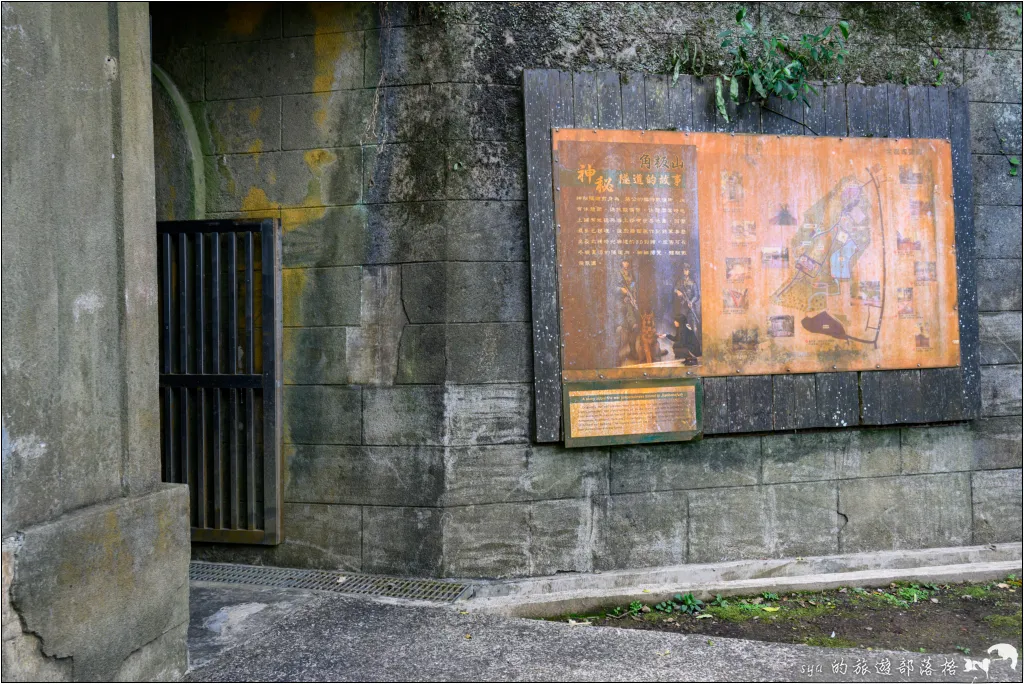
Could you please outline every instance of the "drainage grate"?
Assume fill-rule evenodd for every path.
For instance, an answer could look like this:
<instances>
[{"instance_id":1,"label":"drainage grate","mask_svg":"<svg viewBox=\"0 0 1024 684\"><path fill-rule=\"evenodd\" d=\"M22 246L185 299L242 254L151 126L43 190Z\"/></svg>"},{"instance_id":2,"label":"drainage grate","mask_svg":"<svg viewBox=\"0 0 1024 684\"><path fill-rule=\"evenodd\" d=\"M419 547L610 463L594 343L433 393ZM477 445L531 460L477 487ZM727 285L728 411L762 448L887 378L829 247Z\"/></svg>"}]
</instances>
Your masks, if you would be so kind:
<instances>
[{"instance_id":1,"label":"drainage grate","mask_svg":"<svg viewBox=\"0 0 1024 684\"><path fill-rule=\"evenodd\" d=\"M257 585L287 588L297 588L349 594L364 595L443 602L454 602L469 588L465 584L427 579L412 579L331 571L197 562L191 562L189 575L190 581L216 582Z\"/></svg>"}]
</instances>

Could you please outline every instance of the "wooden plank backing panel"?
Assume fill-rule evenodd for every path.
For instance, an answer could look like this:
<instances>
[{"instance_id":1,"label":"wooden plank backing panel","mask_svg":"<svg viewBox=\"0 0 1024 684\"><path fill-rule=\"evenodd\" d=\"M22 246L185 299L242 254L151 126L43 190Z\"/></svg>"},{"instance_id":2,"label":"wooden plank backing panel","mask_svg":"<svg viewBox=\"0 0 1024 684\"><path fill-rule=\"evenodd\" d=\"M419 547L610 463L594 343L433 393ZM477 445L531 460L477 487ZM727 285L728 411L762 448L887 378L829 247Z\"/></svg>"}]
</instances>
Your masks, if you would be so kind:
<instances>
[{"instance_id":1,"label":"wooden plank backing panel","mask_svg":"<svg viewBox=\"0 0 1024 684\"><path fill-rule=\"evenodd\" d=\"M804 135L804 113L805 106L802 101L770 96L766 105L762 110L761 116L763 132L771 134L790 135Z\"/></svg>"},{"instance_id":2,"label":"wooden plank backing panel","mask_svg":"<svg viewBox=\"0 0 1024 684\"><path fill-rule=\"evenodd\" d=\"M893 84L887 84L886 90L888 105L888 138L902 138L909 137L910 133L909 104L909 96L907 88Z\"/></svg>"},{"instance_id":3,"label":"wooden plank backing panel","mask_svg":"<svg viewBox=\"0 0 1024 684\"><path fill-rule=\"evenodd\" d=\"M622 109L620 79L618 72L601 71L596 74L597 86L598 116L598 128L617 129L622 127Z\"/></svg>"},{"instance_id":4,"label":"wooden plank backing panel","mask_svg":"<svg viewBox=\"0 0 1024 684\"><path fill-rule=\"evenodd\" d=\"M693 105L692 116L692 130L698 132L710 132L715 130L715 124L717 117L714 94L714 77L703 76L705 77L693 77L692 82L692 101Z\"/></svg>"},{"instance_id":5,"label":"wooden plank backing panel","mask_svg":"<svg viewBox=\"0 0 1024 684\"><path fill-rule=\"evenodd\" d=\"M739 376L727 378L729 433L770 431L772 427L772 376Z\"/></svg>"},{"instance_id":6,"label":"wooden plank backing panel","mask_svg":"<svg viewBox=\"0 0 1024 684\"><path fill-rule=\"evenodd\" d=\"M979 417L981 408L979 354L979 324L974 251L975 243L973 212L973 188L968 93L965 85L949 92L950 135L954 181L954 206L956 226L956 251L960 329L961 364L960 370L962 403L960 419L972 419Z\"/></svg>"},{"instance_id":7,"label":"wooden plank backing panel","mask_svg":"<svg viewBox=\"0 0 1024 684\"><path fill-rule=\"evenodd\" d=\"M815 136L825 135L826 125L826 95L824 86L819 86L816 93L809 93L807 96L807 102L803 107L802 116L804 134Z\"/></svg>"},{"instance_id":8,"label":"wooden plank backing panel","mask_svg":"<svg viewBox=\"0 0 1024 684\"><path fill-rule=\"evenodd\" d=\"M621 76L621 93L623 113L623 128L631 130L643 130L647 129L646 117L645 78L643 73L628 73Z\"/></svg>"},{"instance_id":9,"label":"wooden plank backing panel","mask_svg":"<svg viewBox=\"0 0 1024 684\"><path fill-rule=\"evenodd\" d=\"M668 81L668 76L659 74L649 74L646 77L645 94L646 127L651 130L666 130L670 128Z\"/></svg>"},{"instance_id":10,"label":"wooden plank backing panel","mask_svg":"<svg viewBox=\"0 0 1024 684\"><path fill-rule=\"evenodd\" d=\"M856 84L851 84L846 87L847 103L847 118L848 136L853 137L865 137L868 133L868 106L867 86Z\"/></svg>"},{"instance_id":11,"label":"wooden plank backing panel","mask_svg":"<svg viewBox=\"0 0 1024 684\"><path fill-rule=\"evenodd\" d=\"M849 135L847 105L847 89L845 85L831 85L825 88L823 95L825 102L824 124L826 129L820 134L830 136L845 136Z\"/></svg>"},{"instance_id":12,"label":"wooden plank backing panel","mask_svg":"<svg viewBox=\"0 0 1024 684\"><path fill-rule=\"evenodd\" d=\"M557 303L557 268L553 214L553 194L550 129L555 125L556 113L560 106L561 73L553 70L525 70L524 75L525 128L529 219L534 365L535 418L535 434L538 442L553 442L561 439L561 411L560 338Z\"/></svg>"},{"instance_id":13,"label":"wooden plank backing panel","mask_svg":"<svg viewBox=\"0 0 1024 684\"><path fill-rule=\"evenodd\" d=\"M595 72L580 72L571 74L573 85L573 99L574 127L579 128L597 128L599 116L597 90L597 78Z\"/></svg>"},{"instance_id":14,"label":"wooden plank backing panel","mask_svg":"<svg viewBox=\"0 0 1024 684\"><path fill-rule=\"evenodd\" d=\"M813 428L819 424L817 405L815 374L798 374L796 375L780 375L772 376L773 386L773 429L778 430L791 430Z\"/></svg>"},{"instance_id":15,"label":"wooden plank backing panel","mask_svg":"<svg viewBox=\"0 0 1024 684\"><path fill-rule=\"evenodd\" d=\"M832 373L814 373L816 402L816 427L845 427L859 424L859 399L858 374L854 372L836 372Z\"/></svg>"},{"instance_id":16,"label":"wooden plank backing panel","mask_svg":"<svg viewBox=\"0 0 1024 684\"><path fill-rule=\"evenodd\" d=\"M727 378L722 377L702 378L704 407L703 414L704 430L705 434L721 434L730 432L729 422Z\"/></svg>"},{"instance_id":17,"label":"wooden plank backing panel","mask_svg":"<svg viewBox=\"0 0 1024 684\"><path fill-rule=\"evenodd\" d=\"M888 137L889 133L888 104L888 90L886 84L868 87L864 89L865 105L867 113L867 136L878 138Z\"/></svg>"},{"instance_id":18,"label":"wooden plank backing panel","mask_svg":"<svg viewBox=\"0 0 1024 684\"><path fill-rule=\"evenodd\" d=\"M688 75L680 75L676 82L672 83L670 78L668 91L669 101L668 122L670 127L680 131L693 131L693 101L692 90L693 78Z\"/></svg>"}]
</instances>

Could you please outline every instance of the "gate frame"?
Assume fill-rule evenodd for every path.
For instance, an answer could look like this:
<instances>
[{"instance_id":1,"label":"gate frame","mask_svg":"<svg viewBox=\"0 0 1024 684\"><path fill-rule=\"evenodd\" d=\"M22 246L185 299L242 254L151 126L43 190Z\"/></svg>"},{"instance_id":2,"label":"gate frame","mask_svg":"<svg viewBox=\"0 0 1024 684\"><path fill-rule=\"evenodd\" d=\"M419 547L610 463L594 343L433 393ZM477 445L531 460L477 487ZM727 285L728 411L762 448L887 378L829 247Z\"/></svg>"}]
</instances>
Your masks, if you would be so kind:
<instances>
[{"instance_id":1,"label":"gate frame","mask_svg":"<svg viewBox=\"0 0 1024 684\"><path fill-rule=\"evenodd\" d=\"M231 379L229 374L195 373L165 373L162 366L159 377L159 390L170 387L258 388L262 390L263 410L263 530L191 527L191 541L206 542L275 545L284 542L283 523L283 504L282 395L283 390L282 361L283 310L280 219L242 219L157 221L157 239L163 241L174 235L193 235L201 233L258 233L261 243L261 263L262 367L259 384L255 385L247 378ZM165 313L161 342L171 334L169 318ZM158 266L162 291L168 281ZM187 481L187 466L183 479L192 490L197 483ZM160 307L171 307L170 301L160 301ZM164 479L169 482L167 467L164 463ZM200 500L201 492L195 492L196 500ZM165 424L161 415L161 431Z\"/></svg>"}]
</instances>

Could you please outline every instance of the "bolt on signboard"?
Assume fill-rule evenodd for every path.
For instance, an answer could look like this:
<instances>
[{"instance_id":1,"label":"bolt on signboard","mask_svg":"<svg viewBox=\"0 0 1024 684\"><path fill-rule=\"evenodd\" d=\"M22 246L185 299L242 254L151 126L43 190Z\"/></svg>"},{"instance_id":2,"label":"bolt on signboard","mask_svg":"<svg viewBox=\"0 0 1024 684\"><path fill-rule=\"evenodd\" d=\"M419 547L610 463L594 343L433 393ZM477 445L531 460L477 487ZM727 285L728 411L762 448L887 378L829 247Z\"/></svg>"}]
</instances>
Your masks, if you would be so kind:
<instances>
[{"instance_id":1,"label":"bolt on signboard","mask_svg":"<svg viewBox=\"0 0 1024 684\"><path fill-rule=\"evenodd\" d=\"M688 439L700 434L700 377L958 366L960 361L950 147L945 140L844 138L635 131L556 129L552 133L565 436L568 445Z\"/></svg>"}]
</instances>

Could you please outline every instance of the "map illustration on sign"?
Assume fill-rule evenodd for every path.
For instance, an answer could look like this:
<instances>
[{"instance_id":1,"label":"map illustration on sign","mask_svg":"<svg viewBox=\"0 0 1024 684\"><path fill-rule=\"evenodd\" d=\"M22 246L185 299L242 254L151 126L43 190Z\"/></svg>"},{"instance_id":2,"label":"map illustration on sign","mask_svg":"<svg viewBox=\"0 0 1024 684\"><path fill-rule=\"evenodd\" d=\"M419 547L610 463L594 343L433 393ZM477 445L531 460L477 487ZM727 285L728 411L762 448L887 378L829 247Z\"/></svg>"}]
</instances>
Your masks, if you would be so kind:
<instances>
[{"instance_id":1,"label":"map illustration on sign","mask_svg":"<svg viewBox=\"0 0 1024 684\"><path fill-rule=\"evenodd\" d=\"M555 208L564 380L673 378L958 366L960 360L950 151L948 141L558 129L553 134L556 192Z\"/></svg>"}]
</instances>

